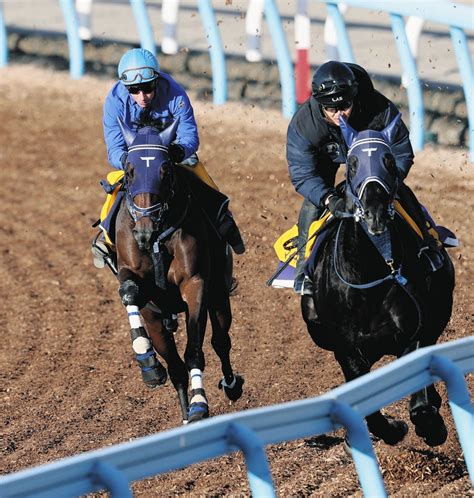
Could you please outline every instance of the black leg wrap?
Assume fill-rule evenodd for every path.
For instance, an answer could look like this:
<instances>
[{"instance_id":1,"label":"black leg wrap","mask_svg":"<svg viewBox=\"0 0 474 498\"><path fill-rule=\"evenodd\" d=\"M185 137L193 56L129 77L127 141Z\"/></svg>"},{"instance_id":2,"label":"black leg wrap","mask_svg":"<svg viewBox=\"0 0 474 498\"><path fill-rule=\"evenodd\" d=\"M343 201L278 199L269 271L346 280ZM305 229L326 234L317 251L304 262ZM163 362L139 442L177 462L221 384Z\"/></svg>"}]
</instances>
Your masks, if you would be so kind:
<instances>
[{"instance_id":1,"label":"black leg wrap","mask_svg":"<svg viewBox=\"0 0 474 498\"><path fill-rule=\"evenodd\" d=\"M165 368L159 361L146 332L144 327L131 329L131 335L132 343L139 338L144 338L148 343L148 347L145 353L140 354L135 352L136 356L136 359L141 370L142 378L147 387L152 388L158 387L166 382L167 378L167 373Z\"/></svg>"},{"instance_id":2,"label":"black leg wrap","mask_svg":"<svg viewBox=\"0 0 474 498\"><path fill-rule=\"evenodd\" d=\"M132 280L126 280L120 285L119 292L122 302L125 306L134 305L139 305L139 287L137 283Z\"/></svg>"}]
</instances>

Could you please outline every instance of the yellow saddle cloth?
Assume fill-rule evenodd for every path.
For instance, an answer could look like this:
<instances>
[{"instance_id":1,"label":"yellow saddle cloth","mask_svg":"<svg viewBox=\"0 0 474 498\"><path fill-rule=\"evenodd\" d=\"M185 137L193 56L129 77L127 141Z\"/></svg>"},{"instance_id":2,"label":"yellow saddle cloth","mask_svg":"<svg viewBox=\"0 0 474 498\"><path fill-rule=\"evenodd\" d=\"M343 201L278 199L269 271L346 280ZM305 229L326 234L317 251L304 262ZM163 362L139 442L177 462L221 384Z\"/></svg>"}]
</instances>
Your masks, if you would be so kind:
<instances>
[{"instance_id":1,"label":"yellow saddle cloth","mask_svg":"<svg viewBox=\"0 0 474 498\"><path fill-rule=\"evenodd\" d=\"M274 248L278 258L283 263L292 256L297 250L297 246L298 228L296 224L280 236L274 244ZM309 242L306 246L304 257L307 260L318 236L313 237L321 228L331 215L328 210L321 218L313 222L310 227L308 234L308 238ZM421 239L423 239L422 233L419 227L400 204L396 199L394 205L395 209L400 215L410 226ZM433 227L429 226L429 232L439 241L439 234ZM290 263L291 266L296 267L297 259L296 257Z\"/></svg>"}]
</instances>

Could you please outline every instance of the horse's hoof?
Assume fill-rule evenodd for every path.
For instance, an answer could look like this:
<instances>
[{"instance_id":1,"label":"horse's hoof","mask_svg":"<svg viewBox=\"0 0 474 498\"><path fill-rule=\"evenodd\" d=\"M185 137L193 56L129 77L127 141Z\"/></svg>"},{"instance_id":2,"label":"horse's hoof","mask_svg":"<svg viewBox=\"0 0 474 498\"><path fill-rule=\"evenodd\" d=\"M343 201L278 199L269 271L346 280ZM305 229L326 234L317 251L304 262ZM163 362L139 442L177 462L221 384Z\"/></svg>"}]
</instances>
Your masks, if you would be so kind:
<instances>
[{"instance_id":1,"label":"horse's hoof","mask_svg":"<svg viewBox=\"0 0 474 498\"><path fill-rule=\"evenodd\" d=\"M418 436L424 439L426 444L432 447L441 445L446 441L448 433L443 419L435 407L430 407L413 410L410 414L410 418L415 427L415 431Z\"/></svg>"},{"instance_id":2,"label":"horse's hoof","mask_svg":"<svg viewBox=\"0 0 474 498\"><path fill-rule=\"evenodd\" d=\"M218 388L223 389L228 399L235 401L239 399L243 395L243 390L244 378L238 374L234 374L234 378L233 382L229 385L227 385L224 378L219 381Z\"/></svg>"},{"instance_id":3,"label":"horse's hoof","mask_svg":"<svg viewBox=\"0 0 474 498\"><path fill-rule=\"evenodd\" d=\"M390 429L383 434L377 435L379 437L387 444L394 445L402 441L408 432L408 425L404 421L398 420L392 418L386 417Z\"/></svg>"},{"instance_id":4,"label":"horse's hoof","mask_svg":"<svg viewBox=\"0 0 474 498\"><path fill-rule=\"evenodd\" d=\"M141 369L142 378L146 386L151 389L155 389L161 386L166 383L167 379L167 371L161 363L157 362L156 365L148 369Z\"/></svg>"}]
</instances>

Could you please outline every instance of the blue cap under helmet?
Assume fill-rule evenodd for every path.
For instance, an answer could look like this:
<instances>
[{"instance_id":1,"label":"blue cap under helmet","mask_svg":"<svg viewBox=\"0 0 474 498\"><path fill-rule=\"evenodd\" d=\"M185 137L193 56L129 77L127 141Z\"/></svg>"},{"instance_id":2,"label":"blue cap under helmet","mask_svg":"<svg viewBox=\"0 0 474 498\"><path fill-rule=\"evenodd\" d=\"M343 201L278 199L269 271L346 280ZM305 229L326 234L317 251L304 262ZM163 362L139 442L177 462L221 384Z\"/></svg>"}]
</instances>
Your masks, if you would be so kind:
<instances>
[{"instance_id":1,"label":"blue cap under helmet","mask_svg":"<svg viewBox=\"0 0 474 498\"><path fill-rule=\"evenodd\" d=\"M159 64L155 56L148 50L141 48L139 49L131 49L124 54L121 59L118 66L118 75L123 84L128 85L135 85L151 81L158 77L160 69Z\"/></svg>"}]
</instances>

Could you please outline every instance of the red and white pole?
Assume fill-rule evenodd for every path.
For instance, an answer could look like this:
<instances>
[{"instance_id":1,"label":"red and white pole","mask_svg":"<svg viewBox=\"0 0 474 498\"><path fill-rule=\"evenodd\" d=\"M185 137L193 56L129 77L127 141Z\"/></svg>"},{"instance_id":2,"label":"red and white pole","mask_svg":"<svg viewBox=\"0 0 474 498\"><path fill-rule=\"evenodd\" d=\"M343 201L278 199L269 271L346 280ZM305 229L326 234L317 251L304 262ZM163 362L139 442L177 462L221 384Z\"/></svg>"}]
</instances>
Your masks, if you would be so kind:
<instances>
[{"instance_id":1,"label":"red and white pole","mask_svg":"<svg viewBox=\"0 0 474 498\"><path fill-rule=\"evenodd\" d=\"M295 76L296 86L296 100L298 104L302 104L310 97L311 93L309 81L311 77L309 60L310 38L310 19L308 15L308 0L298 0L297 5L297 11L295 17L295 34L296 56Z\"/></svg>"}]
</instances>

